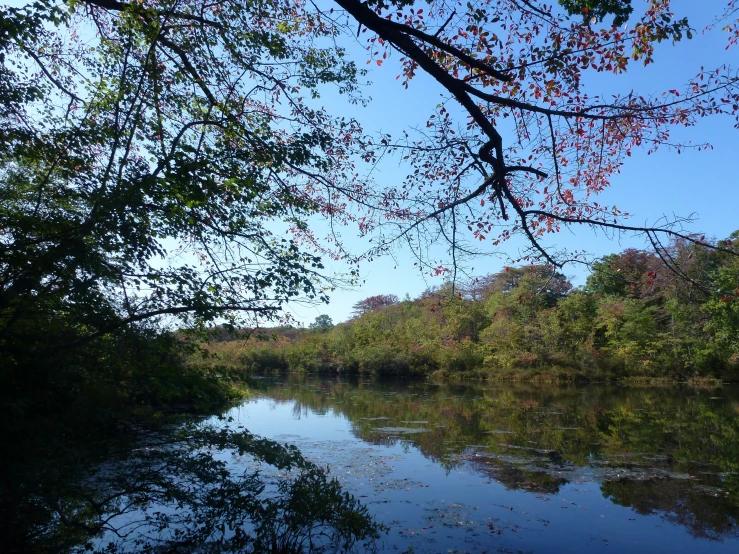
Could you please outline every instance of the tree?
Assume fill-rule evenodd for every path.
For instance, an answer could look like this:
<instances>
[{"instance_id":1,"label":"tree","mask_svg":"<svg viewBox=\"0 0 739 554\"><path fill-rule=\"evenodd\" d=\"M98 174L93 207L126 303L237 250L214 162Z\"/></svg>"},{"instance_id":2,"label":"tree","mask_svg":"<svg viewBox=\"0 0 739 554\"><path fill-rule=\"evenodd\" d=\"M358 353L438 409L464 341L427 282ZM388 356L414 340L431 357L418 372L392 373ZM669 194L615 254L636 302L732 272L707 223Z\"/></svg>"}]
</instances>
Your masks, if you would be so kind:
<instances>
[{"instance_id":1,"label":"tree","mask_svg":"<svg viewBox=\"0 0 739 554\"><path fill-rule=\"evenodd\" d=\"M739 369L739 264L736 259L725 257L716 264L712 272L712 279L715 284L714 290L701 309L707 316L705 324L706 329L711 333L711 341L706 344L700 354L715 366L722 362L727 363L733 371L726 376L726 380L734 380ZM736 245L739 241L739 231L735 231L727 240Z\"/></svg>"},{"instance_id":2,"label":"tree","mask_svg":"<svg viewBox=\"0 0 739 554\"><path fill-rule=\"evenodd\" d=\"M353 317L359 317L369 312L398 303L398 299L397 295L391 294L384 295L379 295L371 296L354 304L353 309Z\"/></svg>"},{"instance_id":3,"label":"tree","mask_svg":"<svg viewBox=\"0 0 739 554\"><path fill-rule=\"evenodd\" d=\"M357 222L362 233L378 235L373 255L404 239L418 252L427 241L448 241L454 268L461 256L477 253L462 237L498 244L519 233L531 244L518 258L540 259L556 267L571 258L546 248L545 237L565 227L581 225L644 233L657 249L663 234L715 248L701 237L682 233L678 221L653 227L629 226L624 212L595 200L635 148L685 147L670 136L676 126L690 126L701 116L738 115L738 80L729 67L701 70L683 92L672 88L662 95L626 94L607 101L588 96L582 83L587 72L625 72L632 62L653 63L656 43L691 38L690 23L671 14L669 0L656 0L635 16L628 0L563 0L553 7L527 0L502 0L478 6L432 1L425 10L406 0L336 0L336 10L296 0L205 5L192 0L149 3L90 0L68 3L42 0L26 7L6 9L0 21L2 132L0 163L4 184L0 231L0 306L5 344L38 334L33 322L66 320L68 333L57 343L74 344L144 320L167 315L203 322L240 313L273 317L284 302L301 294L320 301L332 284L321 282L321 255L356 261L336 234L327 243L314 236L306 221L314 213L342 223ZM336 44L342 35L358 31L369 38L369 53L379 65L395 50L401 54L404 85L420 71L427 72L447 95L420 135L370 137L356 121L335 117L316 104L323 85L334 85L352 101L359 101L356 66ZM354 167L361 160L371 163L393 152L406 157L411 171L402 186L373 189ZM627 30L599 23L610 16L632 19ZM451 268L422 259L432 273L444 273ZM733 1L719 18L737 15Z\"/></svg>"},{"instance_id":4,"label":"tree","mask_svg":"<svg viewBox=\"0 0 739 554\"><path fill-rule=\"evenodd\" d=\"M533 359L541 359L542 355L550 350L552 345L544 343L544 334L539 318L546 310L554 307L557 303L572 287L565 277L544 267L510 268L498 274L502 277L493 281L493 287L485 305L492 324L482 332L482 338L497 355L499 360L503 361L503 357L508 357L504 364L510 364L511 360L527 353L534 355ZM503 278L511 273L519 274L512 279Z\"/></svg>"},{"instance_id":5,"label":"tree","mask_svg":"<svg viewBox=\"0 0 739 554\"><path fill-rule=\"evenodd\" d=\"M603 330L607 343L606 349L612 360L624 369L628 375L658 375L671 369L668 358L669 352L666 333L660 328L656 316L656 308L632 298L606 299L598 308L596 326Z\"/></svg>"},{"instance_id":6,"label":"tree","mask_svg":"<svg viewBox=\"0 0 739 554\"><path fill-rule=\"evenodd\" d=\"M604 257L592 264L592 271L587 280L586 287L587 292L619 296L641 297L642 292L642 285L645 280L653 277L652 270L656 268L658 259L655 254L634 249L628 249L619 254L612 254Z\"/></svg>"},{"instance_id":7,"label":"tree","mask_svg":"<svg viewBox=\"0 0 739 554\"><path fill-rule=\"evenodd\" d=\"M285 301L299 295L318 300L326 298L320 255L303 249L295 237L282 238L275 221L283 220L287 229L306 230L304 218L329 207L309 191L316 185L315 175L328 182L349 163L346 145L358 130L355 121L334 118L321 108L309 108L304 97L318 97L321 85L334 85L353 99L358 69L336 47L321 48L311 43L333 33L291 2L234 2L206 7L199 2L127 3L105 0L65 3L43 0L22 8L10 8L1 14L0 54L4 63L0 78L0 171L3 181L0 215L0 339L3 349L37 340L44 350L74 345L148 319L169 315L198 323L244 315L274 317ZM39 338L38 323L65 322L65 332Z\"/></svg>"},{"instance_id":8,"label":"tree","mask_svg":"<svg viewBox=\"0 0 739 554\"><path fill-rule=\"evenodd\" d=\"M309 324L309 328L314 329L327 329L334 326L331 318L327 314L323 314L316 317L313 323Z\"/></svg>"},{"instance_id":9,"label":"tree","mask_svg":"<svg viewBox=\"0 0 739 554\"><path fill-rule=\"evenodd\" d=\"M485 299L495 293L509 293L516 289L525 278L532 286L531 292L544 298L546 304L551 305L558 299L566 295L572 287L568 279L561 273L545 265L531 265L527 267L505 267L502 271L474 279L466 288L466 292L474 299Z\"/></svg>"},{"instance_id":10,"label":"tree","mask_svg":"<svg viewBox=\"0 0 739 554\"><path fill-rule=\"evenodd\" d=\"M156 426L146 414L167 407L217 408L233 385L227 375L183 365L186 349L180 336L164 334L160 322L188 326L274 317L287 299L323 300L333 283L322 276L321 252L313 249L305 218L338 207L323 194L351 168L349 147L359 129L355 121L333 117L315 104L323 86L333 86L355 102L357 69L331 41L333 32L291 1L202 3L197 1L42 0L0 11L0 361L0 419L3 438L28 454L21 464L8 452L0 460L4 480L0 493L2 520L0 544L10 544L5 533L19 538L18 552L43 547L23 541L85 540L108 526L107 508L141 492L134 504L143 510L163 490L167 499L180 498L185 520L207 506L196 494L188 506L185 489L216 499L196 479L212 484L221 476L228 487L229 470L200 447L167 450L180 455L191 474L173 471L170 490L147 481L131 493L107 471L106 500L86 495L95 478L64 482L69 466L100 464L95 441L138 429L128 449ZM316 470L296 495L283 495L288 502L324 490L347 507L341 523L325 512L330 502L304 510L278 512L252 494L264 488L258 479L247 477L253 488L232 488L228 503L219 499L202 521L166 521L156 509L145 528L165 530L157 546L138 544L132 548L170 548L177 537L203 545L212 529L225 543L250 539L233 515L248 503L252 516L286 518L307 531L314 525L302 516L312 511L318 525L347 529L351 541L362 522L353 502ZM290 548L290 529L263 539L269 548ZM81 482L69 499L63 492ZM241 455L254 451L236 446Z\"/></svg>"},{"instance_id":11,"label":"tree","mask_svg":"<svg viewBox=\"0 0 739 554\"><path fill-rule=\"evenodd\" d=\"M395 52L401 54L403 85L420 72L428 74L446 95L418 135L386 136L364 146L371 161L394 152L408 159L412 169L402 186L385 188L381 204L384 216L388 210L398 215L395 221L386 217L373 229L383 235L376 249L380 253L401 239L421 253L429 241L447 241L453 268L460 257L480 252L462 239L464 233L475 241L490 241L494 247L516 235L523 235L530 245L517 259L539 259L557 267L581 255L552 251L546 247L545 237L564 228L581 226L643 234L657 250L668 236L712 248L708 241L682 231L683 219L657 222L652 226L631 225L619 207L602 205L596 200L636 148L651 153L660 148L706 148L705 144L688 145L673 138L675 128L693 126L701 116L739 115L739 78L728 64L713 68L696 68L696 75L681 91L676 87L652 93L634 91L605 98L588 95L583 81L589 72L624 74L632 63L654 64L657 43L690 39L694 31L687 20L672 14L670 0L654 0L636 15L629 0L560 0L567 13L543 2L514 0L490 1L482 4L433 2L421 9L407 1L335 0L368 34L368 52L378 65ZM738 14L735 2L729 2L708 31L714 31ZM426 262L432 274L452 269ZM609 15L615 16L614 24L598 24ZM630 18L627 30L616 26Z\"/></svg>"}]
</instances>

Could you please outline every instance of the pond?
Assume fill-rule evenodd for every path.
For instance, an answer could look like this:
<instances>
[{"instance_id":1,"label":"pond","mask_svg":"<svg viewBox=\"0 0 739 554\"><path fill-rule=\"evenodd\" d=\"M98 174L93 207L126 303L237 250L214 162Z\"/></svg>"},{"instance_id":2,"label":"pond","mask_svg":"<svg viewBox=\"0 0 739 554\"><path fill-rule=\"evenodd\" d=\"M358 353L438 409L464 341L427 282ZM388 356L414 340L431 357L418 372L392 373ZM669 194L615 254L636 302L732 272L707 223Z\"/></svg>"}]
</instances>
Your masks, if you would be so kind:
<instances>
[{"instance_id":1,"label":"pond","mask_svg":"<svg viewBox=\"0 0 739 554\"><path fill-rule=\"evenodd\" d=\"M233 422L265 437L296 445L306 457L329 469L388 529L377 544L380 552L705 552L739 552L739 387L705 390L686 388L626 388L614 386L563 387L492 383L461 385L304 376L261 379L259 394L228 412Z\"/></svg>"}]
</instances>

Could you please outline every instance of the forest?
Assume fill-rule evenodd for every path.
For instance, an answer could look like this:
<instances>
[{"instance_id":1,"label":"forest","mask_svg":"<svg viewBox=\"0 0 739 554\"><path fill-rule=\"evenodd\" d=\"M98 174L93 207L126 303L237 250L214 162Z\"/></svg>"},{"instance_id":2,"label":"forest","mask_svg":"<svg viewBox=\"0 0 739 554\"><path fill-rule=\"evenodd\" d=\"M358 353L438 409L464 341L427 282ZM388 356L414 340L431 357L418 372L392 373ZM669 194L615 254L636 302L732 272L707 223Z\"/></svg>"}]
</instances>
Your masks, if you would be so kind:
<instances>
[{"instance_id":1,"label":"forest","mask_svg":"<svg viewBox=\"0 0 739 554\"><path fill-rule=\"evenodd\" d=\"M208 348L213 357L198 364L226 364L236 370L252 372L289 371L509 380L555 382L580 381L623 381L635 383L680 382L709 383L736 382L739 377L739 269L736 258L690 244L674 243L668 251L680 272L669 271L655 253L631 249L596 260L583 288L574 288L563 274L543 265L518 266L462 284L448 283L425 292L419 298L400 300L393 294L372 296L354 305L354 319L335 326L324 315L307 329L267 329L223 337ZM739 237L735 232L721 243L733 245Z\"/></svg>"}]
</instances>

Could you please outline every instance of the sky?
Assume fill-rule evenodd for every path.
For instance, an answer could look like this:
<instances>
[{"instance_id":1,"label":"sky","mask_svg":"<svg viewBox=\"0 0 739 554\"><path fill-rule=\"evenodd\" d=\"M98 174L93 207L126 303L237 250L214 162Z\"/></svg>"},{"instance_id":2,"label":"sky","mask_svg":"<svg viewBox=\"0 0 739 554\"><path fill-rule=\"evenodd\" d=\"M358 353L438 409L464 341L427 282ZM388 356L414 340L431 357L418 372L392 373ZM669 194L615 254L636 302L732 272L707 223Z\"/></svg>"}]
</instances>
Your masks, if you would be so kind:
<instances>
[{"instance_id":1,"label":"sky","mask_svg":"<svg viewBox=\"0 0 739 554\"><path fill-rule=\"evenodd\" d=\"M636 151L609 188L597 199L600 204L615 205L631 214L630 224L655 224L661 217L690 216L695 219L686 230L705 234L709 237L724 238L739 227L737 204L739 200L739 133L730 117L711 118L700 121L695 127L679 130L674 136L697 143L709 142L715 149L701 152L687 150L679 154L662 149L648 157L645 151ZM637 91L649 93L675 88L679 89L704 66L713 67L725 62L739 68L739 49L726 50L727 36L719 31L705 35L702 31L725 4L724 0L673 1L673 12L687 16L695 32L693 39L673 44L667 40L657 46L656 63L645 67L631 65L626 75L593 74L586 83L589 94ZM352 107L345 112L364 123L366 129L396 134L404 128L423 124L441 98L443 90L435 81L421 74L413 80L406 91L396 79L398 56L392 57L381 67L362 64L367 55L356 45L349 45L349 52L368 72L370 104L366 108ZM355 302L376 294L394 294L403 299L406 294L414 299L430 286L439 286L444 278L432 277L419 271L410 252L401 249L392 257L378 258L360 265L361 287L335 290L328 305L289 305L286 310L305 326L321 314L327 314L336 323L349 319ZM582 228L576 235L566 231L559 233L551 244L572 249L583 249L596 257L620 251L628 247L647 248L644 239L625 235L615 237ZM499 271L510 263L506 255L482 258L473 263L475 276ZM382 183L397 181L404 176L402 167L386 165L374 179ZM582 285L587 275L586 267L567 265L562 271L577 285ZM354 229L344 228L342 235L356 251L363 251L369 245L357 238ZM503 247L506 254L515 258L516 242L510 242ZM328 264L329 269L339 272L347 270L342 264ZM311 223L318 231L323 227L321 220Z\"/></svg>"},{"instance_id":2,"label":"sky","mask_svg":"<svg viewBox=\"0 0 739 554\"><path fill-rule=\"evenodd\" d=\"M687 231L704 233L709 237L724 238L739 227L737 208L739 201L739 134L732 119L711 117L700 121L696 127L676 131L675 136L698 143L710 142L715 149L701 152L687 150L679 154L662 149L650 156L638 149L598 200L604 205L615 205L633 215L629 222L638 225L654 224L662 217L691 216L695 219ZM673 44L667 40L657 46L656 63L645 67L635 64L623 75L587 74L586 91L592 95L636 90L647 93L682 87L702 66L713 67L726 62L739 69L739 47L726 51L727 35L719 31L707 34L702 32L728 0L673 0L673 11L688 18L696 32L693 39ZM349 56L368 72L366 79L369 83L364 92L371 100L366 107L348 104L343 97L327 92L320 100L330 107L334 114L357 118L368 132L388 132L397 136L405 129L423 125L438 103L446 97L440 85L421 72L404 88L396 77L400 73L397 54L393 55L380 67L373 63L365 65L367 54L358 40L345 43ZM361 264L359 286L333 290L329 304L290 303L284 310L299 324L308 325L319 315L328 314L335 324L350 319L354 303L370 296L384 294L415 298L428 288L443 284L443 277L433 277L419 270L410 251L398 248L394 254ZM576 235L565 230L549 241L551 246L585 250L596 258L631 247L646 248L645 240L627 235L615 236L582 228ZM522 242L510 241L504 244L502 254L474 260L471 273L478 276L496 272L510 264ZM394 162L382 165L374 177L379 186L396 183L404 177L405 169ZM371 245L358 237L356 228L346 227L340 232L352 252L365 252ZM582 285L587 275L586 267L568 264L562 271L577 285ZM324 260L328 273L347 273L350 268L344 264ZM318 236L326 228L326 222L314 217L309 223ZM23 5L27 0L11 0L10 5ZM332 0L321 0L320 5L330 5ZM441 247L434 254L441 256L445 251ZM636 7L644 0L632 0Z\"/></svg>"}]
</instances>

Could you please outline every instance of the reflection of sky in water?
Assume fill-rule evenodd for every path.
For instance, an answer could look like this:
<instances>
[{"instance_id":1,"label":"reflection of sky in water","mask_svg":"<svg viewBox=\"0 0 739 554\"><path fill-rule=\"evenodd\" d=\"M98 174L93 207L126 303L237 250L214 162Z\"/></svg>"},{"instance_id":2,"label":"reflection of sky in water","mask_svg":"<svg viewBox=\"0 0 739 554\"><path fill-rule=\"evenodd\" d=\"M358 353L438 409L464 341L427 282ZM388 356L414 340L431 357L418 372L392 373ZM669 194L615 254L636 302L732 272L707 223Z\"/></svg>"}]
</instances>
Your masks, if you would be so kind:
<instances>
[{"instance_id":1,"label":"reflection of sky in water","mask_svg":"<svg viewBox=\"0 0 739 554\"><path fill-rule=\"evenodd\" d=\"M329 465L332 473L390 529L380 545L382 550L403 552L412 547L418 552L597 552L689 552L694 553L739 552L739 541L732 539L722 542L695 538L684 526L672 524L661 514L641 515L629 507L620 506L605 498L598 483L589 478L592 470L585 468L573 473L563 468L563 477L569 482L559 485L557 494L509 489L489 476L496 472L484 464L484 457L471 453L467 460L448 471L439 464L426 458L409 440L400 439L388 445L366 443L354 434L352 421L330 409L320 414L293 401L278 402L268 398L259 398L232 409L227 415L253 433L297 445L306 456L322 465ZM383 420L372 422L374 427L402 427L403 422Z\"/></svg>"}]
</instances>

